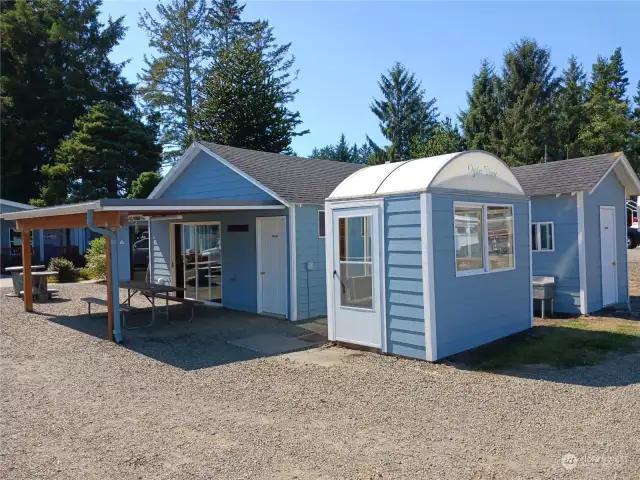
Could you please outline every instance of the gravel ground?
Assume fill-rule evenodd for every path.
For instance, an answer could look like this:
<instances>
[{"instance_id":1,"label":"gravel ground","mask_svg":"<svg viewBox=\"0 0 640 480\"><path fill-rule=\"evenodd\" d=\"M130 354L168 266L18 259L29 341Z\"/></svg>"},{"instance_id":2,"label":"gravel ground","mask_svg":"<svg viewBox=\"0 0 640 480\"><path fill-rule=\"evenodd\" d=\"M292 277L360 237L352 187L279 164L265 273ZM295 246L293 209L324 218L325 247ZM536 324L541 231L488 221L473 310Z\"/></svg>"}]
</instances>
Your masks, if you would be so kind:
<instances>
[{"instance_id":1,"label":"gravel ground","mask_svg":"<svg viewBox=\"0 0 640 480\"><path fill-rule=\"evenodd\" d=\"M640 354L617 358L599 366L561 370L537 367L510 374L475 373L444 364L431 364L332 347L276 357L254 359L194 370L182 369L56 323L54 316L84 314L86 306L77 301L81 296L100 294L98 284L58 285L61 296L77 300L37 306L40 314L24 314L20 300L1 296L0 328L1 412L0 478L15 479L50 478L128 479L283 478L291 479L448 478L640 478ZM576 455L574 463L573 470L563 467L561 459L566 454Z\"/></svg>"}]
</instances>

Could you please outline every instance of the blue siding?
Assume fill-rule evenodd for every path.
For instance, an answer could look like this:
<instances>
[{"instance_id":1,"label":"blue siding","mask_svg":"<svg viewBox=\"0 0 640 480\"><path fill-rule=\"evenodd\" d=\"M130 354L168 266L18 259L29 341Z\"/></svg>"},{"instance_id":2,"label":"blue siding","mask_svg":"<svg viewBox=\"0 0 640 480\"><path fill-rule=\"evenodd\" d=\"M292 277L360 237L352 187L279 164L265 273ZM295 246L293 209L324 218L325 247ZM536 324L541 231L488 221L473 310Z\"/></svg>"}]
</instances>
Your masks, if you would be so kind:
<instances>
[{"instance_id":1,"label":"blue siding","mask_svg":"<svg viewBox=\"0 0 640 480\"><path fill-rule=\"evenodd\" d=\"M588 312L598 311L603 307L602 294L600 224L600 206L614 206L616 217L616 243L618 286L618 302L626 303L628 296L628 281L626 236L626 211L624 187L619 181L614 172L610 172L593 193L589 194L585 192L584 196L585 210L585 233L586 241L585 246L587 269L587 292Z\"/></svg>"},{"instance_id":2,"label":"blue siding","mask_svg":"<svg viewBox=\"0 0 640 480\"><path fill-rule=\"evenodd\" d=\"M217 221L221 222L222 294L222 302L224 307L232 309L253 312L257 312L257 259L256 218L270 216L286 216L286 210L275 210L273 211L248 211L228 213L192 215L183 215L182 223L195 222ZM170 263L171 259L170 244L170 225L168 221L151 221L152 263L152 280L157 283L162 277L170 284ZM248 226L248 232L227 232L228 224Z\"/></svg>"},{"instance_id":3,"label":"blue siding","mask_svg":"<svg viewBox=\"0 0 640 480\"><path fill-rule=\"evenodd\" d=\"M296 206L296 255L297 297L298 319L304 319L327 315L326 301L327 297L325 243L325 238L320 238L318 228L318 210L324 210L323 206L311 205ZM307 270L307 262L313 262L313 270Z\"/></svg>"},{"instance_id":4,"label":"blue siding","mask_svg":"<svg viewBox=\"0 0 640 480\"><path fill-rule=\"evenodd\" d=\"M385 198L384 229L386 272L386 316L387 348L389 353L422 359L426 359L422 271L420 198L418 194L409 196L393 197Z\"/></svg>"},{"instance_id":5,"label":"blue siding","mask_svg":"<svg viewBox=\"0 0 640 480\"><path fill-rule=\"evenodd\" d=\"M119 280L130 280L131 267L130 262L130 255L131 247L130 249L129 226L117 229L117 246L118 264Z\"/></svg>"},{"instance_id":6,"label":"blue siding","mask_svg":"<svg viewBox=\"0 0 640 480\"><path fill-rule=\"evenodd\" d=\"M501 200L471 196L432 195L433 215L434 271L436 311L436 327L438 358L445 357L529 328L531 320L530 275L530 227L528 211L528 201ZM454 201L514 204L515 227L515 270L462 277L456 277L455 262L453 217L454 212Z\"/></svg>"},{"instance_id":7,"label":"blue siding","mask_svg":"<svg viewBox=\"0 0 640 480\"><path fill-rule=\"evenodd\" d=\"M200 152L165 192L160 197L164 199L211 199L274 200L271 196L238 174L204 152Z\"/></svg>"},{"instance_id":8,"label":"blue siding","mask_svg":"<svg viewBox=\"0 0 640 480\"><path fill-rule=\"evenodd\" d=\"M540 276L553 276L556 280L556 293L554 303L554 311L575 314L580 314L580 282L578 245L577 204L576 197L566 194L559 197L554 195L533 197L531 199L532 222L554 222L555 251L551 252L532 251L533 263L533 275Z\"/></svg>"}]
</instances>

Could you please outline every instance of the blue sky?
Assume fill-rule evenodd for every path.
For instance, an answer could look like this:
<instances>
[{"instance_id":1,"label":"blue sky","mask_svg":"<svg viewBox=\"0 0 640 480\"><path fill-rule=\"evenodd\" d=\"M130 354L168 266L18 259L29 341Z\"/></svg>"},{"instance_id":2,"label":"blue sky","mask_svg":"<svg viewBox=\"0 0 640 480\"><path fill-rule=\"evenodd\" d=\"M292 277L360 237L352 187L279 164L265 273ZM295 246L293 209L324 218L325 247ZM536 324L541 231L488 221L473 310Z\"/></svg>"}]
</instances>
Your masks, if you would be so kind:
<instances>
[{"instance_id":1,"label":"blue sky","mask_svg":"<svg viewBox=\"0 0 640 480\"><path fill-rule=\"evenodd\" d=\"M441 114L453 117L466 105L465 92L471 87L471 78L485 57L499 67L504 52L510 44L527 35L552 48L552 59L559 71L565 66L568 55L575 53L588 71L598 54L608 56L620 45L631 84L630 95L640 78L640 45L637 22L640 17L640 2L567 2L563 3L541 2L409 2L249 1L245 10L245 19L269 19L279 43L292 42L291 52L297 57L296 65L300 70L297 86L300 92L292 107L300 111L304 127L312 132L293 141L293 148L300 155L307 156L313 147L336 142L342 131L350 141L364 142L365 133L384 144L377 122L368 106L374 96L379 96L377 82L379 75L397 61L404 63L421 81L428 97L435 97ZM131 60L124 73L133 82L141 69L143 55L149 51L146 35L137 27L138 13L145 8L153 11L155 0L104 0L103 15L125 16L125 23L129 28L126 38L113 52L112 57L115 61Z\"/></svg>"}]
</instances>

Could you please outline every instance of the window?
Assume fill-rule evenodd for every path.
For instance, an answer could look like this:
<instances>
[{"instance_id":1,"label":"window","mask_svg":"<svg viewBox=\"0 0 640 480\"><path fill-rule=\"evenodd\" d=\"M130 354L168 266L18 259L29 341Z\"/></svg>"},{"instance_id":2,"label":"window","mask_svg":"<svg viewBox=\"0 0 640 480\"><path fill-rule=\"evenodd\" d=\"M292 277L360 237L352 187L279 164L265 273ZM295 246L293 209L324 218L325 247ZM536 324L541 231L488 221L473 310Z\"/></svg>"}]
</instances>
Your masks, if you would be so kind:
<instances>
[{"instance_id":1,"label":"window","mask_svg":"<svg viewBox=\"0 0 640 480\"><path fill-rule=\"evenodd\" d=\"M538 222L532 223L531 227L532 243L531 243L533 251L554 251L554 226L553 222Z\"/></svg>"},{"instance_id":2,"label":"window","mask_svg":"<svg viewBox=\"0 0 640 480\"><path fill-rule=\"evenodd\" d=\"M371 216L363 217L345 217L339 219L339 276L341 292L340 301L340 306L368 309L373 309L372 294L372 273L371 243L370 228ZM364 219L367 235L361 236L361 226Z\"/></svg>"},{"instance_id":3,"label":"window","mask_svg":"<svg viewBox=\"0 0 640 480\"><path fill-rule=\"evenodd\" d=\"M457 276L462 276L487 272L507 270L515 268L514 241L513 230L514 226L513 207L504 205L491 205L468 203L455 203L455 210L454 219L456 270Z\"/></svg>"},{"instance_id":4,"label":"window","mask_svg":"<svg viewBox=\"0 0 640 480\"><path fill-rule=\"evenodd\" d=\"M318 235L321 239L325 237L325 211L323 210L319 210L318 213Z\"/></svg>"},{"instance_id":5,"label":"window","mask_svg":"<svg viewBox=\"0 0 640 480\"><path fill-rule=\"evenodd\" d=\"M21 231L16 230L12 228L10 230L9 228L9 233L10 247L20 247L22 244L22 235ZM33 241L34 235L32 231L30 239L31 245L32 247L33 245Z\"/></svg>"}]
</instances>

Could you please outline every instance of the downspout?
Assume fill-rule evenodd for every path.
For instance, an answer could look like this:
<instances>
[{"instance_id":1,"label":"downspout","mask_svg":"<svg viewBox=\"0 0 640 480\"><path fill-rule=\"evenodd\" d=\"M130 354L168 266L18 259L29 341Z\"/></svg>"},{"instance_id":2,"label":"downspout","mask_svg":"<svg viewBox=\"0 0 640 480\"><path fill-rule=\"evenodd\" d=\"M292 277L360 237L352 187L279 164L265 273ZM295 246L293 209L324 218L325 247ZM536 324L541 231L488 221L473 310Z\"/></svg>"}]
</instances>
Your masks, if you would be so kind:
<instances>
[{"instance_id":1,"label":"downspout","mask_svg":"<svg viewBox=\"0 0 640 480\"><path fill-rule=\"evenodd\" d=\"M123 339L121 330L119 300L118 271L118 257L117 246L118 248L116 233L109 229L99 227L94 224L94 210L87 210L87 226L92 231L107 237L111 243L112 256L111 275L112 299L116 304L114 307L114 337L117 343L122 343ZM115 258L115 265L113 264Z\"/></svg>"}]
</instances>

